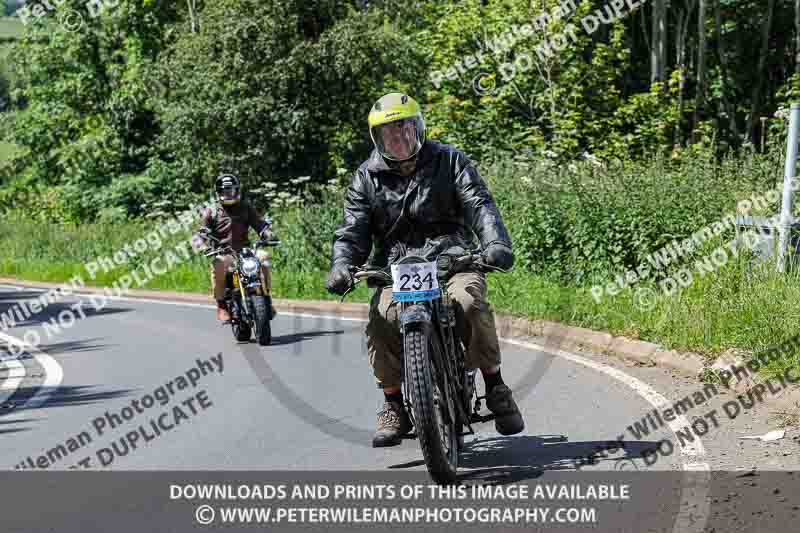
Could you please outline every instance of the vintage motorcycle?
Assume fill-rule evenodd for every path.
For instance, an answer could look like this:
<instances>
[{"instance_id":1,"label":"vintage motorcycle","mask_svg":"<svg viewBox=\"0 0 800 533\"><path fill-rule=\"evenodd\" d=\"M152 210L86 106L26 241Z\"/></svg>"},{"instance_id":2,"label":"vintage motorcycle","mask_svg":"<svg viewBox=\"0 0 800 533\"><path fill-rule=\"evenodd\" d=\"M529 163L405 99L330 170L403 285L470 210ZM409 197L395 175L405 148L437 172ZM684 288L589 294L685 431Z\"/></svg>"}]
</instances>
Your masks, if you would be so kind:
<instances>
[{"instance_id":1,"label":"vintage motorcycle","mask_svg":"<svg viewBox=\"0 0 800 533\"><path fill-rule=\"evenodd\" d=\"M393 262L388 269L372 268L367 265L350 269L356 284L366 279L369 286L379 289L391 285L393 299L399 301L399 320L403 339L404 361L404 376L403 385L406 408L413 422L427 468L434 481L440 484L453 483L456 479L460 448L463 448L463 436L474 433L471 424L493 420L494 414L480 415L481 402L486 396L478 396L475 387L475 370L466 370L463 344L457 333L455 310L446 291L442 290L450 276L460 271L475 270L485 272L502 270L487 264L480 253L467 253L459 247L438 255L432 262L423 255L406 255Z\"/></svg>"},{"instance_id":2,"label":"vintage motorcycle","mask_svg":"<svg viewBox=\"0 0 800 533\"><path fill-rule=\"evenodd\" d=\"M262 271L262 263L254 251L260 247L270 247L280 245L280 240L265 241L261 240L255 241L253 247L246 247L237 253L228 245L224 246L204 228L200 236L218 247L205 253L206 257L231 254L234 259L232 267L226 272L226 285L225 300L231 316L230 322L233 334L237 341L242 342L249 341L253 333L261 346L271 344L271 320L275 317L271 294L271 274L268 255L264 262L266 277Z\"/></svg>"}]
</instances>

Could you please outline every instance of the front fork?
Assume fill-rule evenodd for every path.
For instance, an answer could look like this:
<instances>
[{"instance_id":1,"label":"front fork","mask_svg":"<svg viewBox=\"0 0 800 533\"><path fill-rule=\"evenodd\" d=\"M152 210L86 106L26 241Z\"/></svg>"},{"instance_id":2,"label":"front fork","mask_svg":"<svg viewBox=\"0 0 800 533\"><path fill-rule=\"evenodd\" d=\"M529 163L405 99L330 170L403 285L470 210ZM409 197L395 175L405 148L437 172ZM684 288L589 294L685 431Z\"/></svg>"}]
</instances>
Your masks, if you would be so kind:
<instances>
[{"instance_id":1,"label":"front fork","mask_svg":"<svg viewBox=\"0 0 800 533\"><path fill-rule=\"evenodd\" d=\"M233 272L233 279L234 287L236 287L240 290L241 302L245 316L249 316L250 313L247 302L247 298L243 287L240 281L238 272Z\"/></svg>"},{"instance_id":2,"label":"front fork","mask_svg":"<svg viewBox=\"0 0 800 533\"><path fill-rule=\"evenodd\" d=\"M263 295L269 296L271 292L271 274L270 269L267 267L261 269L260 275L261 287L261 291ZM238 282L238 273L234 273L235 284L238 286L240 292L242 304L245 314L250 315L248 304L248 299L244 288L241 283Z\"/></svg>"},{"instance_id":3,"label":"front fork","mask_svg":"<svg viewBox=\"0 0 800 533\"><path fill-rule=\"evenodd\" d=\"M452 393L457 389L451 387L451 379L460 380L451 367L452 362L450 357L452 353L450 343L453 330L445 325L449 324L450 318L442 319L444 309L449 307L445 305L441 305L441 300L433 304L439 307L432 309L429 305L413 304L402 304L400 315L401 330L405 335L405 328L409 325L421 325L429 336L436 332L438 338L442 343L443 352L438 360L431 354L431 365L438 375L440 392L444 397L447 415L454 427L459 417L464 418L460 398L454 398ZM411 398L407 390L405 398ZM436 323L437 319L439 321L438 328Z\"/></svg>"},{"instance_id":4,"label":"front fork","mask_svg":"<svg viewBox=\"0 0 800 533\"><path fill-rule=\"evenodd\" d=\"M448 358L447 366L456 365L454 376L456 382L453 391L455 396L453 400L457 406L458 416L467 430L461 434L474 434L471 423L484 421L493 419L493 414L486 417L479 414L482 397L478 397L475 393L475 381L476 369L467 370L460 339L457 333L457 322L455 308L450 299L449 293L445 292L442 299L438 304L440 308L438 314L443 341L446 346L447 352L444 357ZM473 396L475 396L475 404L471 405ZM449 358L452 353L455 357Z\"/></svg>"},{"instance_id":5,"label":"front fork","mask_svg":"<svg viewBox=\"0 0 800 533\"><path fill-rule=\"evenodd\" d=\"M270 254L265 250L260 258L261 262L260 276L263 295L267 296L271 295L272 280L271 273Z\"/></svg>"}]
</instances>

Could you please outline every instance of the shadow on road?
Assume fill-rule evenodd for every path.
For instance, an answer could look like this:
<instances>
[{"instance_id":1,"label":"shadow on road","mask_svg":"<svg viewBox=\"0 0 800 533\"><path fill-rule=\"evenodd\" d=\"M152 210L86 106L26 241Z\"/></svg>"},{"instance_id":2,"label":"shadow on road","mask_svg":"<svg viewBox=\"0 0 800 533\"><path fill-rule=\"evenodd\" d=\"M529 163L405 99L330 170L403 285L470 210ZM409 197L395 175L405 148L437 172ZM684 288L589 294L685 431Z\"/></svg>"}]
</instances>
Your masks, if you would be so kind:
<instances>
[{"instance_id":1,"label":"shadow on road","mask_svg":"<svg viewBox=\"0 0 800 533\"><path fill-rule=\"evenodd\" d=\"M98 344L100 343L91 344L95 341L100 339L98 338L89 339L39 345L40 350L49 355L64 355L70 353L93 351L102 350L110 346L116 346L111 344ZM0 345L0 360L9 359L19 360L33 359L32 352L26 352L21 355L14 354L8 350L7 346Z\"/></svg>"},{"instance_id":2,"label":"shadow on road","mask_svg":"<svg viewBox=\"0 0 800 533\"><path fill-rule=\"evenodd\" d=\"M93 351L97 351L117 345L96 343L101 338L90 338L81 340L62 342L58 343L44 344L40 345L41 350L50 355L63 355L69 353Z\"/></svg>"},{"instance_id":3,"label":"shadow on road","mask_svg":"<svg viewBox=\"0 0 800 533\"><path fill-rule=\"evenodd\" d=\"M81 312L88 318L119 313L131 312L133 309L109 306L98 310L89 302L85 301L79 310L71 308L75 305L71 303L54 302L26 318L25 317L30 310L29 308L13 310L15 304L10 302L0 302L0 315L6 314L7 317L5 323L12 327L38 326L40 323L54 320L56 325L61 327L62 322L69 327L71 320L63 318L59 321L59 315L66 310L71 311L73 317L78 321L82 319ZM27 299L22 296L17 296L16 300ZM30 296L31 293L17 293L21 295ZM18 313L22 316L24 320L19 320ZM0 301L2 298L5 293L0 293ZM11 324L12 320L16 323Z\"/></svg>"},{"instance_id":4,"label":"shadow on road","mask_svg":"<svg viewBox=\"0 0 800 533\"><path fill-rule=\"evenodd\" d=\"M24 427L26 428L20 428L4 429L0 429L0 435L10 433L16 433L26 431L27 431L31 428Z\"/></svg>"},{"instance_id":5,"label":"shadow on road","mask_svg":"<svg viewBox=\"0 0 800 533\"><path fill-rule=\"evenodd\" d=\"M0 435L5 434L12 433L16 433L24 431L28 431L31 427L15 427L11 428L2 426L8 426L12 424L23 424L37 421L38 419L32 418L28 418L12 420L2 420L0 417Z\"/></svg>"},{"instance_id":6,"label":"shadow on road","mask_svg":"<svg viewBox=\"0 0 800 533\"><path fill-rule=\"evenodd\" d=\"M296 333L287 335L275 336L272 339L271 345L286 345L298 343L307 340L313 339L317 337L321 337L333 335L340 335L344 333L344 330L328 330L326 331L312 331Z\"/></svg>"},{"instance_id":7,"label":"shadow on road","mask_svg":"<svg viewBox=\"0 0 800 533\"><path fill-rule=\"evenodd\" d=\"M18 423L33 422L38 420L40 419L26 418L28 419L8 420L4 420L0 419L0 426L3 425L14 424Z\"/></svg>"},{"instance_id":8,"label":"shadow on road","mask_svg":"<svg viewBox=\"0 0 800 533\"><path fill-rule=\"evenodd\" d=\"M612 443L608 441L593 441L567 442L564 436L521 436L517 437L495 437L467 442L460 455L459 468L472 469L472 471L459 471L459 477L461 481L473 480L487 483L506 484L539 477L547 470L577 470L577 465L599 450L608 449ZM608 457L596 457L595 464L606 462L617 463L610 466L621 471L618 461L626 461L629 468L632 460L640 458L642 450L655 448L658 443L645 441L625 441L623 450L608 453ZM424 466L424 460L417 460L388 467L398 469Z\"/></svg>"},{"instance_id":9,"label":"shadow on road","mask_svg":"<svg viewBox=\"0 0 800 533\"><path fill-rule=\"evenodd\" d=\"M20 300L29 298L35 293L28 292L14 291L10 291L0 290L0 301L7 300Z\"/></svg>"},{"instance_id":10,"label":"shadow on road","mask_svg":"<svg viewBox=\"0 0 800 533\"><path fill-rule=\"evenodd\" d=\"M124 396L132 392L132 389L109 390L105 391L93 390L99 386L94 385L88 386L59 386L50 388L52 391L43 404L36 406L37 409L91 404ZM3 409L0 413L0 423L2 423L2 416L30 409L25 404L32 396L42 390L46 391L48 387L22 387L15 392L10 401L3 405L13 407Z\"/></svg>"}]
</instances>

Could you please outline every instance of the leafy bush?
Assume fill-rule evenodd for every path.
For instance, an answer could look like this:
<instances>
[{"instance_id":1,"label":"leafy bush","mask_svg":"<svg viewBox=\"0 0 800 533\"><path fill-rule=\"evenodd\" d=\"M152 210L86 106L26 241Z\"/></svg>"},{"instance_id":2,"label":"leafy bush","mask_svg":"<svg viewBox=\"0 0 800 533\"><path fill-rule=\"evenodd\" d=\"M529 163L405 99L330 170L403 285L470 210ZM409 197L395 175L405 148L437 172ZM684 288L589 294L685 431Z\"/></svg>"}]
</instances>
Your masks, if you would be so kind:
<instances>
[{"instance_id":1,"label":"leafy bush","mask_svg":"<svg viewBox=\"0 0 800 533\"><path fill-rule=\"evenodd\" d=\"M752 154L746 158L727 157L718 163L709 153L686 151L669 158L658 154L649 163L613 162L585 161L568 164L546 159L505 158L497 159L482 170L489 180L513 239L520 267L533 272L550 274L565 280L581 283L632 268L643 263L648 255L676 239L686 238L706 225L736 211L737 201L755 193L762 194L775 185L774 176L780 174L781 159L778 151L766 155Z\"/></svg>"}]
</instances>

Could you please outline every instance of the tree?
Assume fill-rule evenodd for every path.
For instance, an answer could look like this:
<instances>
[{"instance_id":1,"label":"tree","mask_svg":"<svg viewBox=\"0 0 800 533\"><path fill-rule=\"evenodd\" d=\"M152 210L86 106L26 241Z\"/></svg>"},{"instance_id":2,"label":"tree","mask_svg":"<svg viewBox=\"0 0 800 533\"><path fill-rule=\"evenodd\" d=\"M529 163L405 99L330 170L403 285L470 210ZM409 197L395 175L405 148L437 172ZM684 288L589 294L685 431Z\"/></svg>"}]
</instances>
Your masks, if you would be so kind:
<instances>
[{"instance_id":1,"label":"tree","mask_svg":"<svg viewBox=\"0 0 800 533\"><path fill-rule=\"evenodd\" d=\"M167 174L179 176L188 190L207 190L211 177L224 170L237 172L250 189L268 184L285 186L298 176L310 176L319 181L334 177L338 168L351 168L368 155L370 141L365 126L365 109L384 92L384 76L391 75L403 80L412 80L421 60L404 35L387 31L383 24L383 13L372 10L351 11L341 1L325 0L312 5L302 0L263 2L256 0L232 0L222 3L208 3L200 13L203 21L196 33L183 33L169 48L159 74L172 89L159 117L164 129L157 140L163 155L157 161Z\"/></svg>"},{"instance_id":2,"label":"tree","mask_svg":"<svg viewBox=\"0 0 800 533\"><path fill-rule=\"evenodd\" d=\"M682 145L681 125L681 121L684 111L684 97L685 81L686 77L685 73L686 67L685 63L686 37L688 33L688 23L697 0L689 0L685 10L681 9L678 10L678 19L676 39L676 62L680 78L679 87L678 120L675 125L674 145Z\"/></svg>"},{"instance_id":3,"label":"tree","mask_svg":"<svg viewBox=\"0 0 800 533\"><path fill-rule=\"evenodd\" d=\"M666 0L654 0L652 12L652 37L651 60L651 83L665 80L667 49L667 17Z\"/></svg>"},{"instance_id":4,"label":"tree","mask_svg":"<svg viewBox=\"0 0 800 533\"><path fill-rule=\"evenodd\" d=\"M715 30L720 76L720 93L722 102L722 106L729 119L728 126L732 136L736 140L738 145L739 139L739 135L735 103L732 100L732 95L731 82L728 74L729 70L724 36L722 31L721 10L721 4L722 0L714 0Z\"/></svg>"},{"instance_id":5,"label":"tree","mask_svg":"<svg viewBox=\"0 0 800 533\"><path fill-rule=\"evenodd\" d=\"M748 124L748 136L753 144L757 144L756 131L756 125L758 113L760 108L761 90L763 85L764 71L769 50L769 40L774 10L775 0L768 0L766 10L766 16L763 21L761 45L756 72L756 80L753 86L751 101L751 107Z\"/></svg>"},{"instance_id":6,"label":"tree","mask_svg":"<svg viewBox=\"0 0 800 533\"><path fill-rule=\"evenodd\" d=\"M189 16L191 23L191 32L196 34L197 30L197 6L196 0L187 0L187 7Z\"/></svg>"},{"instance_id":7,"label":"tree","mask_svg":"<svg viewBox=\"0 0 800 533\"><path fill-rule=\"evenodd\" d=\"M795 66L795 71L800 73L800 0L795 0Z\"/></svg>"},{"instance_id":8,"label":"tree","mask_svg":"<svg viewBox=\"0 0 800 533\"><path fill-rule=\"evenodd\" d=\"M6 111L10 103L9 100L9 93L10 85L8 81L0 69L0 113Z\"/></svg>"},{"instance_id":9,"label":"tree","mask_svg":"<svg viewBox=\"0 0 800 533\"><path fill-rule=\"evenodd\" d=\"M697 82L696 91L695 112L693 124L693 129L696 129L698 124L700 115L704 105L706 94L705 82L706 78L706 15L707 9L706 0L699 0L698 5L698 34L697 67Z\"/></svg>"}]
</instances>

